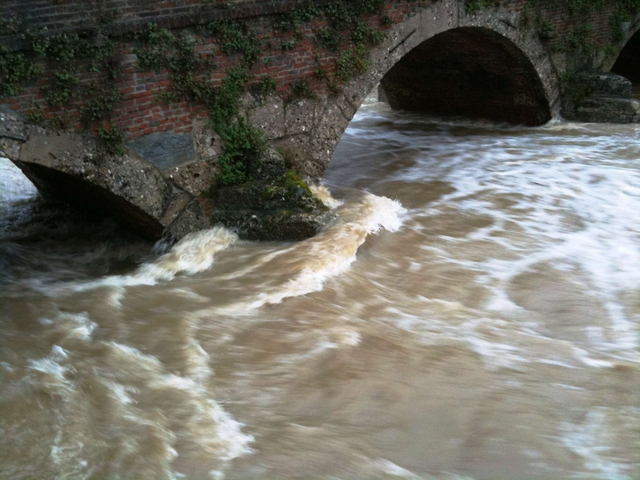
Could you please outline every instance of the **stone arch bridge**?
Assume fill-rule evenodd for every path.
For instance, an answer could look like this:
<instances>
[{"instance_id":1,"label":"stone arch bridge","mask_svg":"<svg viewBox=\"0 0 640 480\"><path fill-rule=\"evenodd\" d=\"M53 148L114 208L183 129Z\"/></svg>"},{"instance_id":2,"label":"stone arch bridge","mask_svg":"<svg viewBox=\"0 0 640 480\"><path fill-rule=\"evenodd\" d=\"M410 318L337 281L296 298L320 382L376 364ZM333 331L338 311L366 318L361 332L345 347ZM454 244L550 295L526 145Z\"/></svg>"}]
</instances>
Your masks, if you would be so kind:
<instances>
[{"instance_id":1,"label":"stone arch bridge","mask_svg":"<svg viewBox=\"0 0 640 480\"><path fill-rule=\"evenodd\" d=\"M600 111L608 121L635 121L639 104L631 98L631 83L619 77L600 74L612 70L640 82L640 69L634 61L640 51L639 18L633 11L621 11L617 1L581 10L570 0L555 1L391 0L324 0L315 2L248 0L222 2L190 0L148 2L141 0L79 0L18 2L10 0L1 4L1 67L0 146L41 191L86 206L99 207L148 237L179 236L222 220L248 238L294 238L311 234L330 217L309 195L305 185L284 171L287 167L311 182L321 177L344 130L368 93L380 83L393 108L491 119L535 126L543 124L562 111L562 88L578 77L579 95L564 96L566 114L584 120L597 120ZM242 68L243 75L236 89L239 116L264 132L270 147L245 165L247 182L229 187L220 183L221 162L230 141L206 120L219 105L205 102L193 93L193 78L220 97L227 78ZM185 94L185 77L163 56L163 47L172 61L188 58L200 62ZM96 140L124 140L122 147L104 152ZM44 55L30 39L38 34L51 41ZM217 34L202 33L206 25L216 25ZM212 58L217 69L199 68ZM334 12L351 4L343 18ZM10 67L17 62L23 69L14 73Z\"/></svg>"}]
</instances>

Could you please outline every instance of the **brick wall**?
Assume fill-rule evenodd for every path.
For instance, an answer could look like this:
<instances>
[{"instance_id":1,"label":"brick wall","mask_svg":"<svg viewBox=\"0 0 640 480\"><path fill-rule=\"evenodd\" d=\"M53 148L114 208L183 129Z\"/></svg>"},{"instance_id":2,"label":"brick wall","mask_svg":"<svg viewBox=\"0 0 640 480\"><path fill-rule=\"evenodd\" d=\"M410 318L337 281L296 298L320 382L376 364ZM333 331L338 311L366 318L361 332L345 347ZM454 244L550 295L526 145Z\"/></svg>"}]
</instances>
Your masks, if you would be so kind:
<instances>
[{"instance_id":1,"label":"brick wall","mask_svg":"<svg viewBox=\"0 0 640 480\"><path fill-rule=\"evenodd\" d=\"M539 13L539 18L547 22L553 26L557 37L548 41L549 46L553 49L560 46L562 42L566 41L568 35L577 30L588 25L593 28L588 38L596 45L600 47L605 47L611 44L611 31L610 18L618 10L618 2L609 0L604 7L593 10L571 14L565 2L548 2L540 4Z\"/></svg>"},{"instance_id":2,"label":"brick wall","mask_svg":"<svg viewBox=\"0 0 640 480\"><path fill-rule=\"evenodd\" d=\"M25 2L3 3L2 10L26 20L31 25L48 28L51 33L77 28L87 29L99 24L101 16L110 9L118 8L118 16L110 29L116 36L151 23L177 28L215 19L238 17L248 18L249 28L256 33L266 54L251 72L257 82L267 74L276 80L280 92L286 93L291 82L301 78L308 78L315 92L326 90L326 82L313 79L313 74L319 63L331 77L335 69L335 52L316 49L312 42L313 30L324 26L319 22L307 25L301 31L303 38L296 42L296 50L284 51L280 49L280 42L293 37L290 32L274 32L273 23L278 18L276 14L301 4L296 1L251 0L238 2L236 8L218 8L218 3L189 0L157 2L134 0L117 0L88 2L80 0L55 1L40 0L30 3L28 13L21 17ZM117 103L112 114L112 124L132 137L159 131L183 132L191 130L194 119L206 117L204 106L181 102L169 103L158 101L155 94L168 89L171 83L167 72L145 72L138 68L133 44L124 37L120 37L118 56L122 64L122 75L117 87L123 99ZM41 90L49 84L53 65L47 65L47 73L16 97L0 99L0 103L8 103L12 108L23 112L44 111L47 119L57 118L63 120L66 127L81 129L80 113L84 105L79 101L60 107L49 108ZM215 39L196 36L196 51L201 54L214 52L218 68L212 75L213 84L219 83L226 75L227 70L238 63L237 56L228 57L218 50ZM389 3L389 15L398 23L414 2ZM85 72L80 77L80 89L96 80L95 73ZM369 20L372 26L383 29L377 17L372 16ZM270 64L263 62L263 58L269 58Z\"/></svg>"},{"instance_id":3,"label":"brick wall","mask_svg":"<svg viewBox=\"0 0 640 480\"><path fill-rule=\"evenodd\" d=\"M4 0L0 6L0 18L16 17L36 27L45 27L52 33L68 30L91 29L101 25L112 35L119 38L119 57L122 63L122 75L117 86L122 98L115 106L112 116L113 125L132 137L160 131L182 132L191 130L195 119L207 117L204 106L184 102L168 103L157 100L156 93L169 89L170 81L168 72L144 72L138 67L133 43L122 34L136 30L151 22L167 28L182 29L207 21L229 18L246 18L248 27L257 34L269 63L261 58L251 72L256 82L268 74L277 81L279 91L286 95L291 83L302 78L308 79L314 92L327 94L328 82L314 78L314 72L319 64L325 69L331 82L335 72L336 53L316 47L313 42L314 32L323 27L320 21L304 26L301 39L297 41L295 49L284 51L280 48L281 41L292 38L292 33L275 31L272 25L278 14L306 2L294 0L239 0L228 2L193 0L37 0L27 1ZM610 44L609 16L615 11L616 1L610 0L605 10L570 16L565 2L558 2L542 7L535 16L552 23L559 37L546 41L551 48L557 47L569 33L582 23L593 23L594 30L591 36L599 46ZM26 87L17 97L0 99L0 103L7 103L14 109L24 112L39 110L46 112L46 118L61 118L67 127L81 128L80 115L83 106L81 102L49 109L41 89L48 84L54 65L47 65L46 75ZM200 53L215 52L218 69L212 74L214 82L220 82L228 69L238 63L237 56L228 57L220 52L215 39L196 36L196 50ZM431 2L415 0L387 0L385 7L386 14L396 23L401 22L416 9ZM81 76L79 89L96 80L96 73L84 72ZM384 30L392 27L382 25L378 16L372 16L366 20L375 28ZM522 10L526 4L525 0L503 2L515 10ZM19 46L12 37L3 37L0 41L6 45ZM318 5L332 0L313 1Z\"/></svg>"},{"instance_id":4,"label":"brick wall","mask_svg":"<svg viewBox=\"0 0 640 480\"><path fill-rule=\"evenodd\" d=\"M31 0L27 1L5 0L0 5L0 18L18 17L25 20L31 25L41 28L46 28L53 33L77 29L95 28L116 16L117 22L112 33L117 34L136 29L141 25L153 22L164 28L180 28L196 23L233 18L269 15L284 12L309 2L305 0L152 0ZM315 5L329 4L331 0L314 0Z\"/></svg>"}]
</instances>

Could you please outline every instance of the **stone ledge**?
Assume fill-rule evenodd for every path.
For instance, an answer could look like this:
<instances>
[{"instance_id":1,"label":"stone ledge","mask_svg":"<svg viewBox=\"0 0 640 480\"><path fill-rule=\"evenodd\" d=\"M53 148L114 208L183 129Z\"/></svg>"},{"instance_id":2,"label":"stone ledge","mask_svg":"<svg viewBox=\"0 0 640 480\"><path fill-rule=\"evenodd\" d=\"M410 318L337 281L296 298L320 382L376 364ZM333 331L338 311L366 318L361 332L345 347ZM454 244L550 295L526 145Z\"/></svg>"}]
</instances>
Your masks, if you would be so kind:
<instances>
[{"instance_id":1,"label":"stone ledge","mask_svg":"<svg viewBox=\"0 0 640 480\"><path fill-rule=\"evenodd\" d=\"M568 120L593 123L638 123L638 111L640 107L640 102L632 98L632 84L628 79L612 73L585 73L575 74L565 89L562 114Z\"/></svg>"}]
</instances>

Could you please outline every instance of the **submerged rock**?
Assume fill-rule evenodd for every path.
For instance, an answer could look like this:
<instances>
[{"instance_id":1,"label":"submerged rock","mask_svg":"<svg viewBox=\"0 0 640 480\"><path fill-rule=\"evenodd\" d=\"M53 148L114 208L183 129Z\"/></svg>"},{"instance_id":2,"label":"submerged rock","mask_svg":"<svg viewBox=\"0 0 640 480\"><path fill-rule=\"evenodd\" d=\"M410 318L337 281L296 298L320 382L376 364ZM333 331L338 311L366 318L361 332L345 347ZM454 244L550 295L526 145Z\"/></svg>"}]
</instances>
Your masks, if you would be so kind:
<instances>
[{"instance_id":1,"label":"submerged rock","mask_svg":"<svg viewBox=\"0 0 640 480\"><path fill-rule=\"evenodd\" d=\"M634 123L639 121L640 102L632 98L632 83L624 77L611 73L581 73L573 76L565 88L562 113L565 118L576 121L602 123Z\"/></svg>"},{"instance_id":2,"label":"submerged rock","mask_svg":"<svg viewBox=\"0 0 640 480\"><path fill-rule=\"evenodd\" d=\"M248 165L248 175L251 180L242 184L226 186L216 189L213 198L215 206L211 220L213 224L220 223L226 227L234 230L241 238L249 240L278 241L294 241L312 237L335 217L322 202L314 197L307 184L299 178L293 170L286 170L285 161L281 154L273 150L269 149Z\"/></svg>"},{"instance_id":3,"label":"submerged rock","mask_svg":"<svg viewBox=\"0 0 640 480\"><path fill-rule=\"evenodd\" d=\"M318 210L307 212L286 210L267 212L255 210L217 210L212 219L216 223L220 223L235 231L241 239L260 241L297 241L312 237L336 217L328 211Z\"/></svg>"},{"instance_id":4,"label":"submerged rock","mask_svg":"<svg viewBox=\"0 0 640 480\"><path fill-rule=\"evenodd\" d=\"M334 216L322 202L314 197L308 186L291 170L285 172L283 159L277 152L270 152L266 157L270 163L265 167L271 172L281 171L282 173L267 180L254 180L238 185L226 186L217 190L214 196L215 209L212 216L212 223L219 223L236 231L241 238L249 240L284 241L299 240L313 236L321 229L333 220ZM282 166L276 166L280 161Z\"/></svg>"}]
</instances>

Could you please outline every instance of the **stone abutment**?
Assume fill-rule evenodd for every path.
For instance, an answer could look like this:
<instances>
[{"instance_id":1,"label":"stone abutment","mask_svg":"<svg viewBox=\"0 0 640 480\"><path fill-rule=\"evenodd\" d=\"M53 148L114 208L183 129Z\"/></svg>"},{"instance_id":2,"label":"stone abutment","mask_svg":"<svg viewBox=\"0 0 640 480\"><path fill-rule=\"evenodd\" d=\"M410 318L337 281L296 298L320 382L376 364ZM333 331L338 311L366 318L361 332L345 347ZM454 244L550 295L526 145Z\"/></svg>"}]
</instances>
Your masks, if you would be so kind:
<instances>
[{"instance_id":1,"label":"stone abutment","mask_svg":"<svg viewBox=\"0 0 640 480\"><path fill-rule=\"evenodd\" d=\"M89 2L40 0L33 2L3 2L0 13L6 20L0 28L0 80L0 144L5 152L43 192L102 209L151 238L168 235L177 238L220 221L248 238L288 239L309 236L332 217L312 196L302 179L312 182L321 178L345 129L368 93L381 81L392 107L534 125L542 124L561 111L563 82L579 71L606 72L627 44L613 71L635 77L626 51L635 52L636 12L620 15L618 2L608 1L596 8L574 10L571 2L508 0L477 10L471 0L353 0L294 1L240 0L229 2L170 0L162 3L127 0ZM614 15L626 22L623 29L611 22Z\"/></svg>"}]
</instances>

